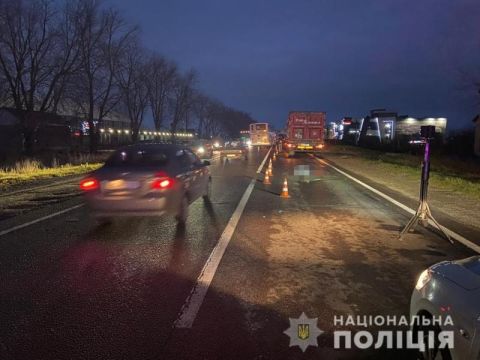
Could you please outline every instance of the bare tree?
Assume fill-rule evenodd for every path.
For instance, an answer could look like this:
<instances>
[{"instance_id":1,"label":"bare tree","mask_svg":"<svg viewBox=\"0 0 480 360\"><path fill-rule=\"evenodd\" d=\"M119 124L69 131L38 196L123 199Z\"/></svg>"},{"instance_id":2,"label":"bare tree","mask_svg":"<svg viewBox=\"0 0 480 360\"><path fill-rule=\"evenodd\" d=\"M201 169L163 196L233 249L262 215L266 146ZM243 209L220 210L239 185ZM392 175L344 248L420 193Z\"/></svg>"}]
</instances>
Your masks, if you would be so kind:
<instances>
[{"instance_id":1,"label":"bare tree","mask_svg":"<svg viewBox=\"0 0 480 360\"><path fill-rule=\"evenodd\" d=\"M145 51L138 45L137 27L128 24L116 9L104 7L103 0L74 0L62 2L55 0L0 0L0 103L21 110L21 124L27 152L33 150L33 126L29 125L30 115L37 111L46 112L63 111L82 115L88 120L89 128L90 151L97 149L98 129L105 117L117 107L122 106L128 114L131 122L132 138L136 142L147 106L151 107L156 129L160 130L169 115L169 127L174 134L179 127L189 128L197 120L199 133L207 135L232 134L249 119L248 115L234 110L197 92L195 71L179 74L175 64L158 55L153 55L146 61Z\"/></svg>"},{"instance_id":2,"label":"bare tree","mask_svg":"<svg viewBox=\"0 0 480 360\"><path fill-rule=\"evenodd\" d=\"M250 124L255 122L250 115L244 112L233 109L227 107L224 112L222 126L222 130L225 135L231 137L238 137L241 130L247 130Z\"/></svg>"},{"instance_id":3,"label":"bare tree","mask_svg":"<svg viewBox=\"0 0 480 360\"><path fill-rule=\"evenodd\" d=\"M225 108L223 104L217 101L215 101L209 105L208 110L208 114L205 133L210 137L216 137L222 135L224 115Z\"/></svg>"},{"instance_id":4,"label":"bare tree","mask_svg":"<svg viewBox=\"0 0 480 360\"><path fill-rule=\"evenodd\" d=\"M55 111L62 97L63 82L75 69L78 64L78 55L76 45L78 41L78 30L77 23L70 7L66 6L62 9L56 9L53 2L48 0L33 0L29 1L12 0L0 2L0 69L6 82L11 105L19 110L23 110L22 124L27 152L31 152L33 144L32 131L27 122L30 113L34 111Z\"/></svg>"},{"instance_id":5,"label":"bare tree","mask_svg":"<svg viewBox=\"0 0 480 360\"><path fill-rule=\"evenodd\" d=\"M124 51L122 63L117 75L122 96L122 103L128 113L131 126L132 141L135 142L138 140L139 131L143 121L146 110L148 106L148 94L147 80L150 76L149 69L145 59L145 51L139 46L137 42L132 42L128 48Z\"/></svg>"},{"instance_id":6,"label":"bare tree","mask_svg":"<svg viewBox=\"0 0 480 360\"><path fill-rule=\"evenodd\" d=\"M254 121L249 114L242 112L226 106L224 104L217 100L212 99L202 94L198 94L194 103L195 114L198 120L198 131L201 136L206 137L226 136L229 137L234 138L239 136L241 130L248 129L250 123L253 123Z\"/></svg>"},{"instance_id":7,"label":"bare tree","mask_svg":"<svg viewBox=\"0 0 480 360\"><path fill-rule=\"evenodd\" d=\"M171 127L172 137L181 121L186 121L188 115L193 108L194 100L194 87L196 79L196 73L192 70L184 74L177 74L173 87L171 103L172 115Z\"/></svg>"},{"instance_id":8,"label":"bare tree","mask_svg":"<svg viewBox=\"0 0 480 360\"><path fill-rule=\"evenodd\" d=\"M80 10L81 33L79 45L81 53L82 66L71 91L72 99L86 116L89 125L90 145L90 151L94 152L97 147L98 127L106 116L113 110L118 103L121 95L116 75L119 70L121 56L138 31L137 27L129 25L123 18L118 11L112 8L101 10L101 0L78 0L78 6Z\"/></svg>"},{"instance_id":9,"label":"bare tree","mask_svg":"<svg viewBox=\"0 0 480 360\"><path fill-rule=\"evenodd\" d=\"M206 136L206 126L209 119L209 113L212 104L214 100L213 100L203 93L197 92L194 99L193 107L193 111L198 121L197 126L197 130L199 137Z\"/></svg>"},{"instance_id":10,"label":"bare tree","mask_svg":"<svg viewBox=\"0 0 480 360\"><path fill-rule=\"evenodd\" d=\"M177 75L177 68L175 64L167 60L158 54L154 54L148 62L148 72L150 76L147 80L149 102L152 112L154 124L157 131L161 129L163 123L168 109L168 101L170 96L172 95L173 89Z\"/></svg>"},{"instance_id":11,"label":"bare tree","mask_svg":"<svg viewBox=\"0 0 480 360\"><path fill-rule=\"evenodd\" d=\"M11 107L11 104L9 104L10 99L11 99L9 86L7 81L2 71L0 71L0 106L6 106L10 105Z\"/></svg>"}]
</instances>

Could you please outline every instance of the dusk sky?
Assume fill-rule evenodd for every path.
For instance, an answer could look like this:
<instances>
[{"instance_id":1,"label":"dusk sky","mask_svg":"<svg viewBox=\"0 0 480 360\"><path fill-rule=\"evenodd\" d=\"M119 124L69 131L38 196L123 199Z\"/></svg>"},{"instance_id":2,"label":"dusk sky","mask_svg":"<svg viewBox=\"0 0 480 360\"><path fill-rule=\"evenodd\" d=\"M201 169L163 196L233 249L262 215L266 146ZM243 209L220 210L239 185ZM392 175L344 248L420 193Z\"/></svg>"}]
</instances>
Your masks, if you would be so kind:
<instances>
[{"instance_id":1,"label":"dusk sky","mask_svg":"<svg viewBox=\"0 0 480 360\"><path fill-rule=\"evenodd\" d=\"M471 120L480 110L480 99L472 84L480 76L480 0L474 0L247 0L110 0L133 22L140 24L145 47L159 52L178 63L182 69L195 68L199 75L198 85L201 90L231 106L250 113L256 120L270 122L278 128L283 127L289 110L311 110L326 111L328 120L333 121L346 116L363 117L371 108L385 108L415 117L432 116L446 116L449 120L449 128L471 126Z\"/></svg>"}]
</instances>

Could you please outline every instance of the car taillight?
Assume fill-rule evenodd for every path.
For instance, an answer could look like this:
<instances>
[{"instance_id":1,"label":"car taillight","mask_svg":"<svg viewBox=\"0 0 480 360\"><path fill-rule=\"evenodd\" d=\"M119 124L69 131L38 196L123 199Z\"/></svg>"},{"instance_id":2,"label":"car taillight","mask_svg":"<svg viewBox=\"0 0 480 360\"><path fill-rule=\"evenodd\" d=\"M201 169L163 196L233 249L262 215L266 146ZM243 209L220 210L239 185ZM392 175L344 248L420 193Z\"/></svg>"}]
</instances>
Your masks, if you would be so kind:
<instances>
[{"instance_id":1,"label":"car taillight","mask_svg":"<svg viewBox=\"0 0 480 360\"><path fill-rule=\"evenodd\" d=\"M93 178L85 178L87 179L83 179L80 183L80 189L86 191L94 190L99 188L99 182L97 179Z\"/></svg>"},{"instance_id":2,"label":"car taillight","mask_svg":"<svg viewBox=\"0 0 480 360\"><path fill-rule=\"evenodd\" d=\"M152 182L151 187L153 189L165 189L170 188L173 186L174 182L174 180L170 178L159 178L157 179L156 179Z\"/></svg>"}]
</instances>

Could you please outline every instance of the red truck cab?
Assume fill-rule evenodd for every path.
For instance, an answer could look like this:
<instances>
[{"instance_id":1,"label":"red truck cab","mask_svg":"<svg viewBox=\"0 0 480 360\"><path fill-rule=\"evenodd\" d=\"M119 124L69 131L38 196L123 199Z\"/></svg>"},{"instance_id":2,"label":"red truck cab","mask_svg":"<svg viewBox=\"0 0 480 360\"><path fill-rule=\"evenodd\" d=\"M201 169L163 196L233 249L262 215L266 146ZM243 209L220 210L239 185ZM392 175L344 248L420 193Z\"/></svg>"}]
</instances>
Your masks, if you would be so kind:
<instances>
[{"instance_id":1,"label":"red truck cab","mask_svg":"<svg viewBox=\"0 0 480 360\"><path fill-rule=\"evenodd\" d=\"M286 149L289 155L299 152L308 153L318 153L324 146L324 135L326 120L326 112L301 112L293 111L289 113L287 124L287 140L285 143Z\"/></svg>"}]
</instances>

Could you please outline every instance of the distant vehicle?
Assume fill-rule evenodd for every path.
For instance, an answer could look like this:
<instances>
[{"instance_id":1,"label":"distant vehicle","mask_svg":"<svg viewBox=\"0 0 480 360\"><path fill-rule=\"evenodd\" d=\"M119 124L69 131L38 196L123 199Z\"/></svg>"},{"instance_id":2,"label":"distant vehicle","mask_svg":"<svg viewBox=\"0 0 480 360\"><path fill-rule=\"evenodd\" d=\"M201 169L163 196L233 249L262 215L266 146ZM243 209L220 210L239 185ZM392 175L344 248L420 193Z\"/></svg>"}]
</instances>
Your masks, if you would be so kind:
<instances>
[{"instance_id":1,"label":"distant vehicle","mask_svg":"<svg viewBox=\"0 0 480 360\"><path fill-rule=\"evenodd\" d=\"M187 218L189 204L201 196L205 199L210 198L211 186L211 180L208 161L202 161L190 150L182 146L169 144L138 144L119 149L108 159L103 167L93 172L86 178L81 181L80 186L84 193L87 204L95 217L101 222L109 222L112 218L127 216L159 216L165 214L171 214L175 216L179 224L184 224Z\"/></svg>"},{"instance_id":2,"label":"distant vehicle","mask_svg":"<svg viewBox=\"0 0 480 360\"><path fill-rule=\"evenodd\" d=\"M239 140L231 140L233 141L226 142L224 147L220 150L220 154L221 162L232 159L239 159L248 160L248 151L246 146Z\"/></svg>"},{"instance_id":3,"label":"distant vehicle","mask_svg":"<svg viewBox=\"0 0 480 360\"><path fill-rule=\"evenodd\" d=\"M437 334L441 331L453 331L454 337L454 347L450 349L439 349L436 342L436 348L427 350L422 355L424 359L480 359L480 256L475 256L463 260L455 261L446 261L438 263L423 271L419 277L411 298L410 309L410 315L428 319L451 316L453 325L441 326L437 324L425 326L414 326L414 332L422 330L424 334L429 331L433 331Z\"/></svg>"},{"instance_id":4,"label":"distant vehicle","mask_svg":"<svg viewBox=\"0 0 480 360\"><path fill-rule=\"evenodd\" d=\"M250 124L250 135L251 145L254 146L267 146L271 145L271 140L270 136L268 123L252 123L254 124Z\"/></svg>"},{"instance_id":5,"label":"distant vehicle","mask_svg":"<svg viewBox=\"0 0 480 360\"><path fill-rule=\"evenodd\" d=\"M195 140L189 147L199 158L204 159L208 159L212 158L213 154L213 145L210 141L204 140Z\"/></svg>"},{"instance_id":6,"label":"distant vehicle","mask_svg":"<svg viewBox=\"0 0 480 360\"><path fill-rule=\"evenodd\" d=\"M290 112L287 121L287 135L288 139L285 144L289 155L299 152L308 153L318 153L324 146L324 131L326 123L326 112Z\"/></svg>"},{"instance_id":7,"label":"distant vehicle","mask_svg":"<svg viewBox=\"0 0 480 360\"><path fill-rule=\"evenodd\" d=\"M224 144L223 140L219 138L216 138L212 140L213 150L218 150L222 148L223 148Z\"/></svg>"}]
</instances>

